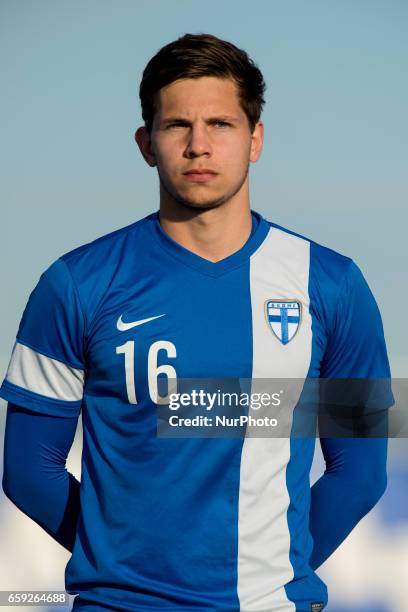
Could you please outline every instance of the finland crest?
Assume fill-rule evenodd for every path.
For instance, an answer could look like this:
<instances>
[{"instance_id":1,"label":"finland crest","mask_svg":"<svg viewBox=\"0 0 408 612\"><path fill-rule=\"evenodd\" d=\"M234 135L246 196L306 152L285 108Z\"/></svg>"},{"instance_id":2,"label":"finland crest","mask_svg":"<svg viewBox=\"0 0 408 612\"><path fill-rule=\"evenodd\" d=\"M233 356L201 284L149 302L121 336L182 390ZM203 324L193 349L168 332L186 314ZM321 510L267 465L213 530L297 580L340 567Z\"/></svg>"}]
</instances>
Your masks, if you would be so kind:
<instances>
[{"instance_id":1,"label":"finland crest","mask_svg":"<svg viewBox=\"0 0 408 612\"><path fill-rule=\"evenodd\" d=\"M268 325L276 337L285 345L292 340L299 328L301 320L301 303L297 301L289 301L267 300L265 303L265 314Z\"/></svg>"}]
</instances>

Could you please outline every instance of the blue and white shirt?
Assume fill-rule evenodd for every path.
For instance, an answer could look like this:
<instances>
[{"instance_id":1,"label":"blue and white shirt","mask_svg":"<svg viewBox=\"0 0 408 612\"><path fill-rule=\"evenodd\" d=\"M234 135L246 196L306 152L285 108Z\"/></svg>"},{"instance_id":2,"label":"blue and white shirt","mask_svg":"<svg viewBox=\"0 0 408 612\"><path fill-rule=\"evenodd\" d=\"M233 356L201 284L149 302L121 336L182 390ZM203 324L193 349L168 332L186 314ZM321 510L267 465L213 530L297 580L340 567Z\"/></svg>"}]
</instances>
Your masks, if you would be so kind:
<instances>
[{"instance_id":1,"label":"blue and white shirt","mask_svg":"<svg viewBox=\"0 0 408 612\"><path fill-rule=\"evenodd\" d=\"M314 438L161 438L156 435L155 397L159 375L180 378L381 378L390 375L381 320L377 305L358 267L351 259L272 223L252 211L256 229L241 249L215 264L195 254L171 239L161 228L157 211L141 220L63 255L43 273L24 311L6 377L0 391L3 398L36 412L59 416L77 416L82 410L83 434L81 509L73 553L66 568L66 590L79 596L73 606L91 612L107 606L117 611L136 612L155 610L272 612L310 610L313 602L327 602L327 587L308 564L313 545L308 525L310 501L309 474L315 446Z\"/></svg>"}]
</instances>

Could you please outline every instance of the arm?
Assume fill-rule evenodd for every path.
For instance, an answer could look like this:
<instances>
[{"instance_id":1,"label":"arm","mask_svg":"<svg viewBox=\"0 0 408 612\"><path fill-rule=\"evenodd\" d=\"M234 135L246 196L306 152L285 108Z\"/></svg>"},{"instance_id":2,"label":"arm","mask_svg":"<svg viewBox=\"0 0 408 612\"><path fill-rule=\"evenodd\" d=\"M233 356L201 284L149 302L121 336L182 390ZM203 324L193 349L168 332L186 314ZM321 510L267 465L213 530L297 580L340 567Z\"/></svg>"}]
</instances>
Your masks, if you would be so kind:
<instances>
[{"instance_id":1,"label":"arm","mask_svg":"<svg viewBox=\"0 0 408 612\"><path fill-rule=\"evenodd\" d=\"M321 377L326 380L323 397L323 412L319 416L320 441L326 466L324 474L312 487L309 525L314 544L310 562L312 569L318 568L344 540L361 519L371 510L385 491L387 479L386 472L388 422L388 409L393 402L390 380L390 372L381 318L376 302L359 268L352 262L340 286L328 331L328 343L321 367Z\"/></svg>"},{"instance_id":2,"label":"arm","mask_svg":"<svg viewBox=\"0 0 408 612\"><path fill-rule=\"evenodd\" d=\"M68 417L52 416L36 413L9 402L7 414L5 435L3 489L8 498L58 542L71 552L73 547L80 507L80 484L65 466L68 453L74 439L78 416Z\"/></svg>"},{"instance_id":3,"label":"arm","mask_svg":"<svg viewBox=\"0 0 408 612\"><path fill-rule=\"evenodd\" d=\"M66 459L73 440L79 414L81 410L86 363L85 354L85 320L79 294L70 270L64 260L60 259L54 262L41 276L30 296L21 319L6 376L0 388L0 397L9 402L6 422L3 488L7 496L25 513L35 521L64 547L72 551L79 512L79 484L65 468Z\"/></svg>"},{"instance_id":4,"label":"arm","mask_svg":"<svg viewBox=\"0 0 408 612\"><path fill-rule=\"evenodd\" d=\"M386 473L387 439L347 438L322 438L320 441L326 465L326 469L323 475L311 488L310 531L314 541L314 546L310 561L311 568L317 569L345 539L356 525L373 507L385 491L387 479Z\"/></svg>"}]
</instances>

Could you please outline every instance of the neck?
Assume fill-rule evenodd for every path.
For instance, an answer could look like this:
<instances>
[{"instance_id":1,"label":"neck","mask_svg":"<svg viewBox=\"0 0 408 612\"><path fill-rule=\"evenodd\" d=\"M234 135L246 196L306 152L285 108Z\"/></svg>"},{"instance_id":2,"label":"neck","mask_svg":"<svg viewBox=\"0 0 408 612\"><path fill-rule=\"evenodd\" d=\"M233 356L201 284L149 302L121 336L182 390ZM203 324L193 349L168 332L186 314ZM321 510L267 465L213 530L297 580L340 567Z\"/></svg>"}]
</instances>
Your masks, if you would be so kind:
<instances>
[{"instance_id":1,"label":"neck","mask_svg":"<svg viewBox=\"0 0 408 612\"><path fill-rule=\"evenodd\" d=\"M242 248L251 234L252 222L250 209L249 198L232 199L215 208L209 209L196 209L188 208L171 199L161 189L159 220L163 230L175 241L190 251L214 263L227 257Z\"/></svg>"}]
</instances>

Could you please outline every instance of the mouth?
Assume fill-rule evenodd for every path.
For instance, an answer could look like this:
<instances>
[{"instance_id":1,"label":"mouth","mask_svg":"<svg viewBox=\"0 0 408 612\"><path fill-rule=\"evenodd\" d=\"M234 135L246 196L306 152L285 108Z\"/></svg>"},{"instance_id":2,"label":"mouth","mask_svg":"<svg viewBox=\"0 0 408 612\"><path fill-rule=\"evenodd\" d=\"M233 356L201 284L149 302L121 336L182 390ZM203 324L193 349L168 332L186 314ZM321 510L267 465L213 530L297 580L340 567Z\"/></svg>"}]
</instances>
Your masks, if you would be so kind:
<instances>
[{"instance_id":1,"label":"mouth","mask_svg":"<svg viewBox=\"0 0 408 612\"><path fill-rule=\"evenodd\" d=\"M186 179L191 182L206 182L215 179L217 175L217 173L211 170L207 169L199 169L201 170L195 169L197 170L191 170L184 173L183 174Z\"/></svg>"}]
</instances>

